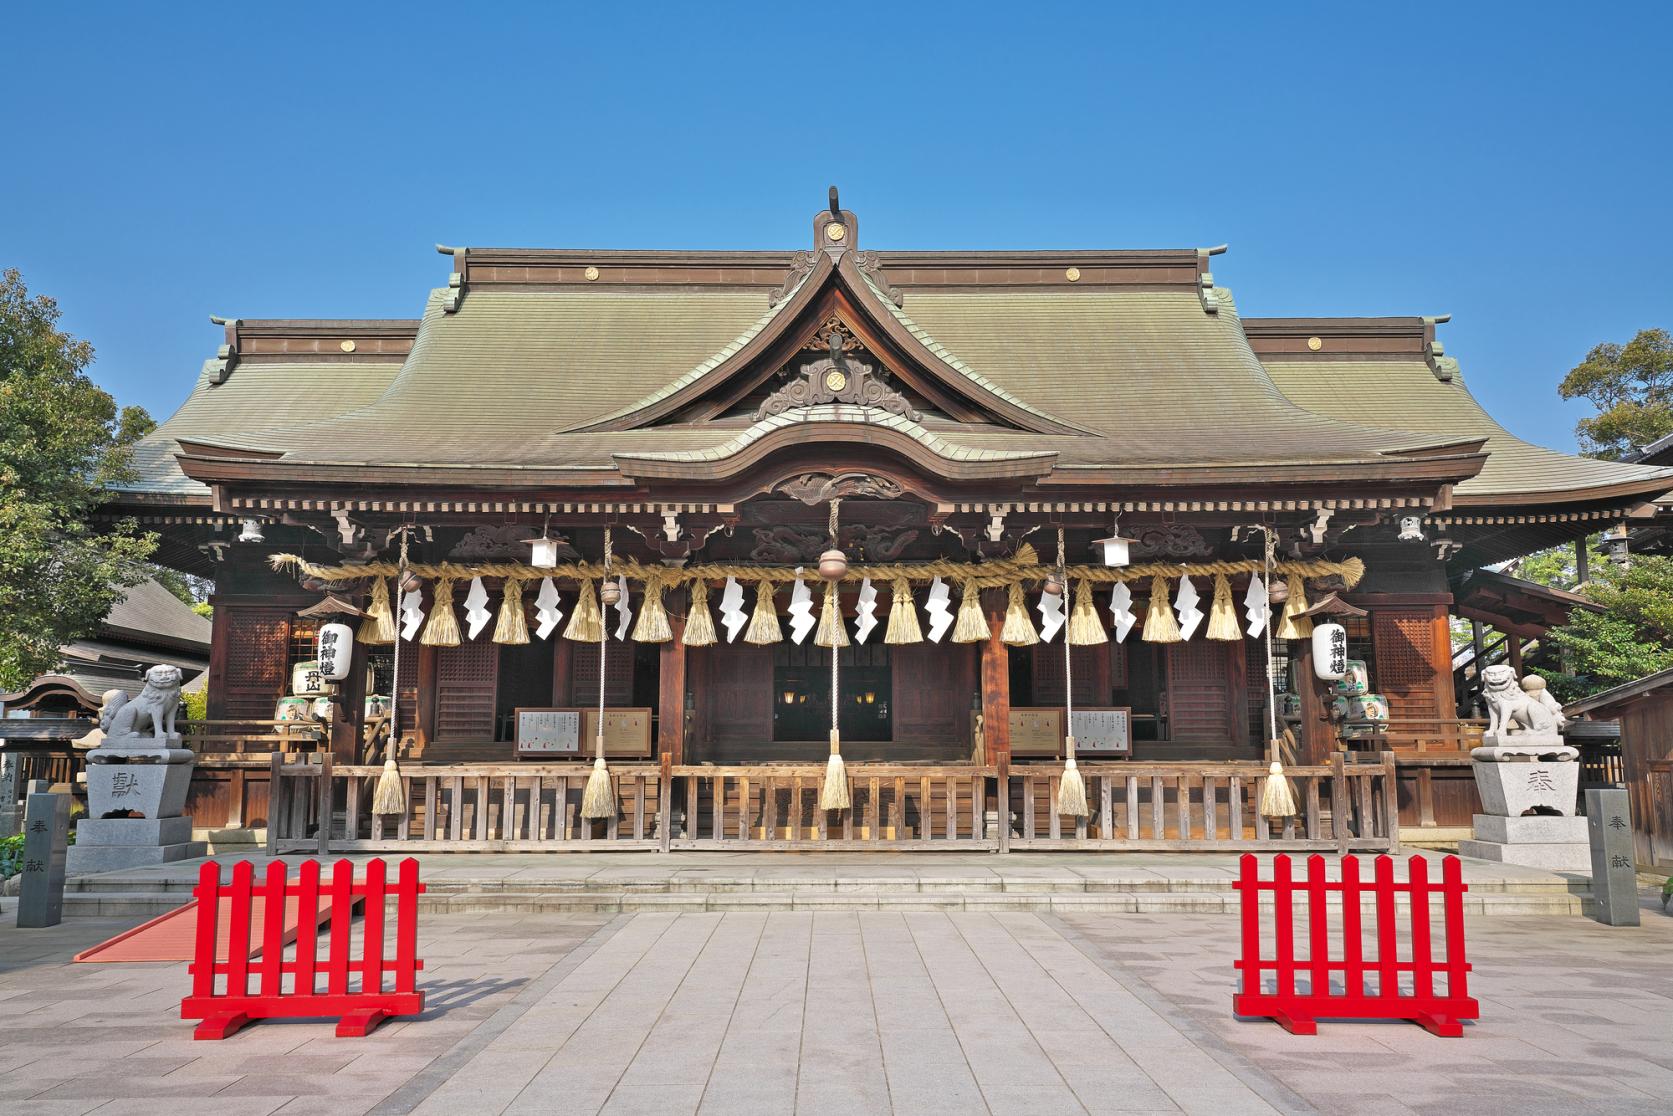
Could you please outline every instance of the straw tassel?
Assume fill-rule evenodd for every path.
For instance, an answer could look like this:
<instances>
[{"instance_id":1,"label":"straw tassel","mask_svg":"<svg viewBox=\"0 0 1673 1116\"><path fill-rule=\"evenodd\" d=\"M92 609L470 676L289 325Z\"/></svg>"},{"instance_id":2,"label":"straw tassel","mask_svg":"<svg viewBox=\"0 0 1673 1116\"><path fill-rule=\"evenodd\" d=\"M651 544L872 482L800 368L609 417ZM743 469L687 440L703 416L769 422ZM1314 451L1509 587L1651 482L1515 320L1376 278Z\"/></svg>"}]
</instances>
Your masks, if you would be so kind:
<instances>
[{"instance_id":1,"label":"straw tassel","mask_svg":"<svg viewBox=\"0 0 1673 1116\"><path fill-rule=\"evenodd\" d=\"M1077 585L1074 603L1067 624L1067 640L1070 645L1087 646L1108 643L1108 635L1093 606L1090 582L1083 579Z\"/></svg>"},{"instance_id":2,"label":"straw tassel","mask_svg":"<svg viewBox=\"0 0 1673 1116\"><path fill-rule=\"evenodd\" d=\"M1239 641L1244 637L1234 607L1230 581L1223 573L1215 576L1214 591L1206 633L1208 640Z\"/></svg>"},{"instance_id":3,"label":"straw tassel","mask_svg":"<svg viewBox=\"0 0 1673 1116\"><path fill-rule=\"evenodd\" d=\"M1149 602L1142 637L1149 642L1164 643L1181 642L1181 635L1174 612L1169 605L1167 583L1165 577L1158 575L1152 578Z\"/></svg>"},{"instance_id":4,"label":"straw tassel","mask_svg":"<svg viewBox=\"0 0 1673 1116\"><path fill-rule=\"evenodd\" d=\"M599 739L593 767L589 775L583 797L581 816L588 819L610 818L616 813L616 807L612 781L602 753L602 728L600 728Z\"/></svg>"},{"instance_id":5,"label":"straw tassel","mask_svg":"<svg viewBox=\"0 0 1673 1116\"><path fill-rule=\"evenodd\" d=\"M763 579L757 583L757 594L756 605L744 637L749 644L766 645L781 641L783 637L774 602L774 587L771 581Z\"/></svg>"},{"instance_id":6,"label":"straw tassel","mask_svg":"<svg viewBox=\"0 0 1673 1116\"><path fill-rule=\"evenodd\" d=\"M1262 816L1273 819L1288 818L1296 815L1298 810L1293 791L1285 775L1282 763L1275 759L1269 766L1269 773L1261 795L1259 808ZM1273 740L1272 744L1275 754L1281 743Z\"/></svg>"},{"instance_id":7,"label":"straw tassel","mask_svg":"<svg viewBox=\"0 0 1673 1116\"><path fill-rule=\"evenodd\" d=\"M838 605L838 594L837 583L831 582L827 584L815 640L816 647L839 648L850 646L850 641L843 624Z\"/></svg>"},{"instance_id":8,"label":"straw tassel","mask_svg":"<svg viewBox=\"0 0 1673 1116\"><path fill-rule=\"evenodd\" d=\"M1312 637L1312 618L1301 615L1309 606L1305 593L1304 579L1300 576L1293 574L1287 578L1288 597L1285 603L1281 621L1274 637L1281 639L1306 639Z\"/></svg>"},{"instance_id":9,"label":"straw tassel","mask_svg":"<svg viewBox=\"0 0 1673 1116\"><path fill-rule=\"evenodd\" d=\"M1001 633L1001 641L1010 646L1031 646L1039 643L1038 633L1028 613L1021 584L1013 583L1009 588L1007 606Z\"/></svg>"},{"instance_id":10,"label":"straw tassel","mask_svg":"<svg viewBox=\"0 0 1673 1116\"><path fill-rule=\"evenodd\" d=\"M1075 738L1070 734L1065 738L1066 764L1060 779L1056 807L1057 814L1075 817L1085 817L1091 814L1083 775L1079 771L1076 763Z\"/></svg>"},{"instance_id":11,"label":"straw tassel","mask_svg":"<svg viewBox=\"0 0 1673 1116\"><path fill-rule=\"evenodd\" d=\"M406 811L406 800L403 780L393 754L394 748L392 744L375 789L372 804L372 812L377 815L404 815Z\"/></svg>"},{"instance_id":12,"label":"straw tassel","mask_svg":"<svg viewBox=\"0 0 1673 1116\"><path fill-rule=\"evenodd\" d=\"M584 579L580 582L577 600L563 635L572 641L594 643L602 639L603 623L596 594L591 581Z\"/></svg>"},{"instance_id":13,"label":"straw tassel","mask_svg":"<svg viewBox=\"0 0 1673 1116\"><path fill-rule=\"evenodd\" d=\"M388 582L380 576L372 581L370 602L357 634L357 641L369 645L389 645L395 641L396 627L389 599Z\"/></svg>"},{"instance_id":14,"label":"straw tassel","mask_svg":"<svg viewBox=\"0 0 1673 1116\"><path fill-rule=\"evenodd\" d=\"M840 753L840 739L838 730L833 728L830 732L830 753L820 795L819 806L820 810L847 810L851 805L851 797L844 762Z\"/></svg>"},{"instance_id":15,"label":"straw tassel","mask_svg":"<svg viewBox=\"0 0 1673 1116\"><path fill-rule=\"evenodd\" d=\"M689 613L681 641L685 647L702 647L716 644L718 640L714 620L708 605L708 587L706 581L698 580L691 585Z\"/></svg>"},{"instance_id":16,"label":"straw tassel","mask_svg":"<svg viewBox=\"0 0 1673 1116\"><path fill-rule=\"evenodd\" d=\"M884 642L890 645L898 645L922 642L923 637L915 609L910 582L903 577L894 579L891 585L892 599L889 619Z\"/></svg>"},{"instance_id":17,"label":"straw tassel","mask_svg":"<svg viewBox=\"0 0 1673 1116\"><path fill-rule=\"evenodd\" d=\"M460 644L460 631L452 602L453 578L443 577L437 583L433 607L420 638L420 643L427 646L456 647Z\"/></svg>"},{"instance_id":18,"label":"straw tassel","mask_svg":"<svg viewBox=\"0 0 1673 1116\"><path fill-rule=\"evenodd\" d=\"M663 599L664 590L660 581L654 578L646 582L641 609L632 633L632 639L644 643L660 643L670 641L673 637L670 623Z\"/></svg>"},{"instance_id":19,"label":"straw tassel","mask_svg":"<svg viewBox=\"0 0 1673 1116\"><path fill-rule=\"evenodd\" d=\"M980 605L980 594L971 579L966 579L962 584L961 601L957 614L952 640L956 643L986 642L992 633Z\"/></svg>"},{"instance_id":20,"label":"straw tassel","mask_svg":"<svg viewBox=\"0 0 1673 1116\"><path fill-rule=\"evenodd\" d=\"M504 583L502 601L492 639L497 644L520 645L530 643L526 617L522 601L522 581L516 578L507 578Z\"/></svg>"}]
</instances>

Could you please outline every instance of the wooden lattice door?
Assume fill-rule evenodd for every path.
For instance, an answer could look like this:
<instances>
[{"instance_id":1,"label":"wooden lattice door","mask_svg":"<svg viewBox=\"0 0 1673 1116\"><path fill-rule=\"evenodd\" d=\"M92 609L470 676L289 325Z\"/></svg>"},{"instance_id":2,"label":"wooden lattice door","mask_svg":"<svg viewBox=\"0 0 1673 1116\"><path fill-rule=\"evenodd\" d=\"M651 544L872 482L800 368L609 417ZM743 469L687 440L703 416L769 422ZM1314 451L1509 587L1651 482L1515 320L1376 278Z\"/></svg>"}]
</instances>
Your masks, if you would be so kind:
<instances>
[{"instance_id":1,"label":"wooden lattice door","mask_svg":"<svg viewBox=\"0 0 1673 1116\"><path fill-rule=\"evenodd\" d=\"M266 720L274 717L278 698L288 692L287 668L291 618L289 610L227 606L223 609L226 646L225 670L219 685L222 708L216 711L228 718Z\"/></svg>"},{"instance_id":2,"label":"wooden lattice door","mask_svg":"<svg viewBox=\"0 0 1673 1116\"><path fill-rule=\"evenodd\" d=\"M1240 645L1218 641L1210 641L1199 637L1192 641L1167 645L1167 691L1169 715L1169 739L1179 742L1224 744L1243 743L1246 739L1246 710L1237 707L1239 698L1229 657L1232 652L1243 653Z\"/></svg>"},{"instance_id":3,"label":"wooden lattice door","mask_svg":"<svg viewBox=\"0 0 1673 1116\"><path fill-rule=\"evenodd\" d=\"M1450 692L1450 670L1441 665L1441 647L1446 646L1445 612L1432 608L1417 609L1377 609L1372 615L1372 639L1375 656L1376 676L1372 679L1373 687L1388 699L1391 717L1428 720L1447 716L1441 684Z\"/></svg>"},{"instance_id":4,"label":"wooden lattice door","mask_svg":"<svg viewBox=\"0 0 1673 1116\"><path fill-rule=\"evenodd\" d=\"M629 707L633 705L635 648L632 643L612 639L605 657L605 703L612 707ZM572 692L576 704L591 707L598 701L598 679L599 647L596 642L574 643L572 655Z\"/></svg>"},{"instance_id":5,"label":"wooden lattice door","mask_svg":"<svg viewBox=\"0 0 1673 1116\"><path fill-rule=\"evenodd\" d=\"M484 638L461 643L458 647L440 649L437 662L436 701L436 738L438 742L487 742L495 739L495 712L499 645Z\"/></svg>"}]
</instances>

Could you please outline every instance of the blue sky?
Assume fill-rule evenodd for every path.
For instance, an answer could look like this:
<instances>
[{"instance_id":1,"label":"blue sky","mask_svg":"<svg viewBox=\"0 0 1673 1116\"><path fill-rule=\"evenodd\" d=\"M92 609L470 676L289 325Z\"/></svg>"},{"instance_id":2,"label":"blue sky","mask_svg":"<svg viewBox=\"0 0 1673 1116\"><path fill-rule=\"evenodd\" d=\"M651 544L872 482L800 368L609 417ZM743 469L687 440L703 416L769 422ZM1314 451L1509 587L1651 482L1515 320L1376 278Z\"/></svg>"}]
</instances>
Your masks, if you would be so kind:
<instances>
[{"instance_id":1,"label":"blue sky","mask_svg":"<svg viewBox=\"0 0 1673 1116\"><path fill-rule=\"evenodd\" d=\"M17 5L5 17L8 117L0 178L0 265L21 266L32 289L59 297L68 327L97 345L94 375L121 399L167 415L220 340L208 313L256 317L414 317L448 270L433 243L569 247L798 248L832 181L873 248L1179 247L1231 243L1214 270L1247 315L1453 313L1440 336L1488 407L1517 433L1565 449L1584 407L1559 403L1554 384L1594 343L1673 323L1673 282L1662 265L1671 248L1666 5L847 4L454 4Z\"/></svg>"}]
</instances>

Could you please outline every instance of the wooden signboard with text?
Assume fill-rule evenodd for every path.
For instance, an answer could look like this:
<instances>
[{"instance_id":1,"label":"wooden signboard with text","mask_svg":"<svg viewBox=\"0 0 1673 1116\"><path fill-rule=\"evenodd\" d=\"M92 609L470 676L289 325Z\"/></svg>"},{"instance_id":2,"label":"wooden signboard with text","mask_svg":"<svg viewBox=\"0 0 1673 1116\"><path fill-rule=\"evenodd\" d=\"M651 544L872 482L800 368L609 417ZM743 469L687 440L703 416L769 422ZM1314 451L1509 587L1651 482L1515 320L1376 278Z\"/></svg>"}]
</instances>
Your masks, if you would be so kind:
<instances>
[{"instance_id":1,"label":"wooden signboard with text","mask_svg":"<svg viewBox=\"0 0 1673 1116\"><path fill-rule=\"evenodd\" d=\"M1078 755L1085 757L1125 758L1131 755L1131 712L1129 707L1075 708L1073 718ZM1014 757L1055 758L1062 756L1064 747L1063 707L1022 708L1014 706L1010 711L1011 753Z\"/></svg>"},{"instance_id":2,"label":"wooden signboard with text","mask_svg":"<svg viewBox=\"0 0 1673 1116\"><path fill-rule=\"evenodd\" d=\"M586 760L592 757L598 721L598 709L580 707L517 707L516 712L516 753L519 759L547 760ZM609 758L642 759L651 757L652 710L648 708L607 708L604 713L605 754Z\"/></svg>"},{"instance_id":3,"label":"wooden signboard with text","mask_svg":"<svg viewBox=\"0 0 1673 1116\"><path fill-rule=\"evenodd\" d=\"M1055 707L1030 708L1026 707L1011 707L1009 723L1010 728L1011 754L1015 757L1055 757L1061 752L1063 741L1063 709Z\"/></svg>"},{"instance_id":4,"label":"wooden signboard with text","mask_svg":"<svg viewBox=\"0 0 1673 1116\"><path fill-rule=\"evenodd\" d=\"M1094 707L1074 709L1072 723L1078 756L1124 758L1131 756L1132 722L1130 707Z\"/></svg>"}]
</instances>

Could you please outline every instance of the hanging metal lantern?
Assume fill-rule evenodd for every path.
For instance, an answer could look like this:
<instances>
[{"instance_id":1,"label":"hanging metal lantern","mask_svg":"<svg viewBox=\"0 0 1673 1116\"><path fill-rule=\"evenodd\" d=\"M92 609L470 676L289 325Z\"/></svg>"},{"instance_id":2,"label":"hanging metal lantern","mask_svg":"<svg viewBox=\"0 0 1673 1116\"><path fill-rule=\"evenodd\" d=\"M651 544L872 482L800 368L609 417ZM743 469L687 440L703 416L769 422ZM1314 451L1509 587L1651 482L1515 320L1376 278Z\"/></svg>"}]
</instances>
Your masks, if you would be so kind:
<instances>
[{"instance_id":1,"label":"hanging metal lantern","mask_svg":"<svg viewBox=\"0 0 1673 1116\"><path fill-rule=\"evenodd\" d=\"M846 574L848 567L848 562L843 551L834 547L823 552L819 558L818 569L819 575L825 580L834 582L842 579Z\"/></svg>"},{"instance_id":2,"label":"hanging metal lantern","mask_svg":"<svg viewBox=\"0 0 1673 1116\"><path fill-rule=\"evenodd\" d=\"M621 600L621 590L617 581L605 578L600 588L600 601L603 608L614 608Z\"/></svg>"}]
</instances>

